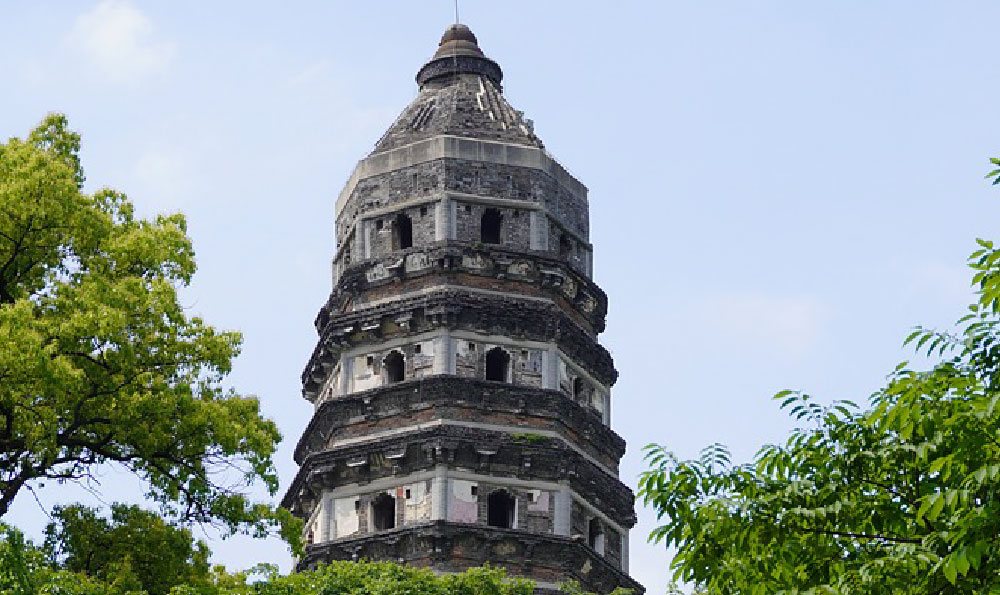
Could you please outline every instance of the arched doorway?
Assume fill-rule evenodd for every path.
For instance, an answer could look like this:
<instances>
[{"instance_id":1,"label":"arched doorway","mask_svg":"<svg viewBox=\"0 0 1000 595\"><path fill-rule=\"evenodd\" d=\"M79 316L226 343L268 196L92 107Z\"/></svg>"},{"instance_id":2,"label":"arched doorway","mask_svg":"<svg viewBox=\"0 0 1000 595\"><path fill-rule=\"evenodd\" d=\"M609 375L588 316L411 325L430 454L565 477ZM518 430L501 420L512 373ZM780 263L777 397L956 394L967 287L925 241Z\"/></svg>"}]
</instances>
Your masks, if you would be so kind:
<instances>
[{"instance_id":1,"label":"arched doorway","mask_svg":"<svg viewBox=\"0 0 1000 595\"><path fill-rule=\"evenodd\" d=\"M604 547L605 535L603 525L597 517L591 519L589 523L588 540L589 545L599 554L604 555Z\"/></svg>"},{"instance_id":2,"label":"arched doorway","mask_svg":"<svg viewBox=\"0 0 1000 595\"><path fill-rule=\"evenodd\" d=\"M514 527L516 500L510 493L505 490L497 490L488 495L487 501L487 523L489 526L509 529Z\"/></svg>"},{"instance_id":3,"label":"arched doorway","mask_svg":"<svg viewBox=\"0 0 1000 595\"><path fill-rule=\"evenodd\" d=\"M402 214L398 214L393 223L392 237L393 241L393 250L401 250L411 248L413 245L412 222L409 216Z\"/></svg>"},{"instance_id":4,"label":"arched doorway","mask_svg":"<svg viewBox=\"0 0 1000 595\"><path fill-rule=\"evenodd\" d=\"M383 361L387 383L394 383L403 382L405 375L405 360L403 354L394 350L387 355Z\"/></svg>"},{"instance_id":5,"label":"arched doorway","mask_svg":"<svg viewBox=\"0 0 1000 595\"><path fill-rule=\"evenodd\" d=\"M501 244L502 215L498 209L489 208L484 210L481 221L481 241L486 244Z\"/></svg>"},{"instance_id":6,"label":"arched doorway","mask_svg":"<svg viewBox=\"0 0 1000 595\"><path fill-rule=\"evenodd\" d=\"M385 493L381 493L371 503L372 520L374 529L378 531L391 529L395 527L396 519L396 513L395 498Z\"/></svg>"},{"instance_id":7,"label":"arched doorway","mask_svg":"<svg viewBox=\"0 0 1000 595\"><path fill-rule=\"evenodd\" d=\"M499 347L495 347L486 353L486 380L505 382L508 381L510 362L510 356L505 350Z\"/></svg>"}]
</instances>

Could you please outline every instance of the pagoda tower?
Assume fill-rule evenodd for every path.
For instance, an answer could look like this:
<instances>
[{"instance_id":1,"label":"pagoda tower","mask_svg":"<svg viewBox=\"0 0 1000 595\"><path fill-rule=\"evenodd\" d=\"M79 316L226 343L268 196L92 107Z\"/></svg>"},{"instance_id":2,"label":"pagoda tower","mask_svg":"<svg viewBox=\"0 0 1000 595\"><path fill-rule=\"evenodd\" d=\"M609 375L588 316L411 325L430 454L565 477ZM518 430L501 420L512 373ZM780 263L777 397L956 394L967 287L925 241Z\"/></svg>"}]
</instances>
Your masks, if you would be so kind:
<instances>
[{"instance_id":1,"label":"pagoda tower","mask_svg":"<svg viewBox=\"0 0 1000 595\"><path fill-rule=\"evenodd\" d=\"M587 189L548 154L529 121L503 98L501 66L485 56L468 26L456 24L448 27L435 54L417 73L419 94L354 170L336 204L337 251L333 261L333 291L314 322L320 339L303 373L303 396L316 407L294 453L299 470L282 503L306 521L306 554L297 564L301 570L329 560L389 560L451 573L487 563L536 580L541 593L552 592L565 580L577 580L588 590L604 594L620 586L644 591L628 574L628 532L636 521L633 492L617 478L626 442L610 428L610 389L618 376L610 354L596 340L605 325L607 297L593 281Z\"/></svg>"}]
</instances>

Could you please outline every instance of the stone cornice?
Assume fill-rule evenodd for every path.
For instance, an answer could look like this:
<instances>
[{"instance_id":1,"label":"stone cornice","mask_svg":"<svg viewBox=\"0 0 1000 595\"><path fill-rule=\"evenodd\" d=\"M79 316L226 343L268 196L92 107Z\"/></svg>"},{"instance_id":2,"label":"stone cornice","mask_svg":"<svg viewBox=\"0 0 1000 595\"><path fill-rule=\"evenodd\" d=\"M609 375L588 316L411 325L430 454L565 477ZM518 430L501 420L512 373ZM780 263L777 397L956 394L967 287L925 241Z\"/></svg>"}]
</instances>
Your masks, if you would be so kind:
<instances>
[{"instance_id":1,"label":"stone cornice","mask_svg":"<svg viewBox=\"0 0 1000 595\"><path fill-rule=\"evenodd\" d=\"M297 569L315 568L320 562L337 560L389 559L420 566L433 565L436 569L454 572L486 564L505 567L511 575L525 576L542 582L555 583L576 579L589 591L607 593L618 587L632 588L634 595L643 595L644 587L597 553L580 538L549 535L477 525L432 521L363 536L344 538L307 547L305 555L297 564Z\"/></svg>"},{"instance_id":2,"label":"stone cornice","mask_svg":"<svg viewBox=\"0 0 1000 595\"><path fill-rule=\"evenodd\" d=\"M372 289L393 285L396 295L405 293L405 287L398 287L399 283L412 279L424 279L432 275L443 275L452 277L459 272L483 278L505 281L510 284L510 294L517 295L521 286L532 286L535 294L540 293L567 307L591 333L597 334L604 331L607 311L607 296L594 282L561 261L538 253L503 250L478 244L452 242L429 247L414 248L387 257L367 260L350 267L340 276L328 301L318 313L315 323L317 329L323 329L333 312L342 311L348 301Z\"/></svg>"},{"instance_id":3,"label":"stone cornice","mask_svg":"<svg viewBox=\"0 0 1000 595\"><path fill-rule=\"evenodd\" d=\"M474 293L454 288L448 288L355 311L330 316L320 332L320 339L302 375L303 395L311 401L344 348L355 345L383 343L387 338L414 335L439 328L464 329L502 334L512 338L556 343L563 352L605 386L613 385L618 376L610 353L560 308L550 302L508 296Z\"/></svg>"},{"instance_id":4,"label":"stone cornice","mask_svg":"<svg viewBox=\"0 0 1000 595\"><path fill-rule=\"evenodd\" d=\"M531 168L547 173L569 192L583 200L587 200L587 188L545 151L534 147L445 135L440 135L391 150L371 155L359 162L338 198L334 216L339 219L341 212L360 181L367 178L430 161L451 158Z\"/></svg>"},{"instance_id":5,"label":"stone cornice","mask_svg":"<svg viewBox=\"0 0 1000 595\"><path fill-rule=\"evenodd\" d=\"M536 480L550 482L567 482L574 491L622 527L633 527L636 521L633 492L618 479L556 439L536 437L530 434L516 435L476 428L442 425L341 447L334 446L306 457L282 501L281 505L296 511L295 505L304 505L305 494L317 495L324 490L344 485L369 482L384 477L399 477L402 484L408 475L443 465L456 469L469 469L489 475L501 482L503 477L510 475L522 480Z\"/></svg>"},{"instance_id":6,"label":"stone cornice","mask_svg":"<svg viewBox=\"0 0 1000 595\"><path fill-rule=\"evenodd\" d=\"M487 77L499 88L501 88L503 76L501 67L491 59L482 56L462 55L454 55L433 59L422 67L416 76L417 83L421 87L430 82L441 78L463 74L475 74Z\"/></svg>"},{"instance_id":7,"label":"stone cornice","mask_svg":"<svg viewBox=\"0 0 1000 595\"><path fill-rule=\"evenodd\" d=\"M625 451L625 441L601 421L596 412L574 401L560 391L524 387L501 383L450 376L435 376L405 382L328 400L318 408L298 443L294 454L296 462L301 464L308 454L324 451L329 443L344 437L353 437L432 420L451 420L501 424L519 424L523 433L542 430L554 431L612 470L617 470L618 463Z\"/></svg>"}]
</instances>

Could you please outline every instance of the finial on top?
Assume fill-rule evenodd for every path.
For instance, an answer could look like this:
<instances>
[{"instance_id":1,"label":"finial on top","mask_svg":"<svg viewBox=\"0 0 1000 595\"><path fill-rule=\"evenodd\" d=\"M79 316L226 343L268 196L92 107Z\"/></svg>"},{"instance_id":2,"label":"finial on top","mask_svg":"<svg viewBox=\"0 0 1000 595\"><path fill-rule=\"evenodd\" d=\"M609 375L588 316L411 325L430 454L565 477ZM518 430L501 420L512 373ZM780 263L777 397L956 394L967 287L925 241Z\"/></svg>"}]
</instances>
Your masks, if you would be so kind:
<instances>
[{"instance_id":1,"label":"finial on top","mask_svg":"<svg viewBox=\"0 0 1000 595\"><path fill-rule=\"evenodd\" d=\"M487 77L500 89L503 76L502 71L496 63L488 58L480 48L476 37L467 25L456 23L448 26L440 40L438 49L432 58L417 74L417 82L422 88L427 82L444 79L459 74L477 74Z\"/></svg>"},{"instance_id":2,"label":"finial on top","mask_svg":"<svg viewBox=\"0 0 1000 595\"><path fill-rule=\"evenodd\" d=\"M447 28L442 37L437 51L434 56L436 58L447 56L462 55L471 55L481 57L485 56L478 45L478 40L469 27L463 24L455 23Z\"/></svg>"}]
</instances>

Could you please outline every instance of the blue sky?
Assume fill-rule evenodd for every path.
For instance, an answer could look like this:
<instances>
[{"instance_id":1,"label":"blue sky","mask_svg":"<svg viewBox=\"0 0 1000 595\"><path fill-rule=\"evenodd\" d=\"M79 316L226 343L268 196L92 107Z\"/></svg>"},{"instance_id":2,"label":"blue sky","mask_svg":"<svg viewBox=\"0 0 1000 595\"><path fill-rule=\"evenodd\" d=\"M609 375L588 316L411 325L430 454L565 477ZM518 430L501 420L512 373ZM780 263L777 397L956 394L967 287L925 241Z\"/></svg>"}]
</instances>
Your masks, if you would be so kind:
<instances>
[{"instance_id":1,"label":"blue sky","mask_svg":"<svg viewBox=\"0 0 1000 595\"><path fill-rule=\"evenodd\" d=\"M777 390L798 387L824 398L865 399L907 353L900 342L916 323L943 327L961 315L970 293L964 261L976 237L998 238L999 193L984 181L988 157L1000 154L999 4L993 1L691 2L463 1L462 14L486 52L504 67L507 98L532 119L549 150L590 188L595 278L610 296L608 331L602 336L622 375L613 392L613 426L631 445L621 475L633 487L642 468L640 446L655 440L688 457L712 441L729 444L740 461L787 432L788 423L769 398ZM143 214L182 210L188 217L201 269L184 297L192 313L245 334L245 349L230 380L239 390L256 394L287 437L277 458L284 488L294 475L290 448L311 414L297 380L316 339L311 320L330 290L334 200L351 170L416 92L413 77L452 18L450 1L153 2L67 1L12 3L4 8L0 137L22 136L49 111L64 111L82 135L89 190L108 185L129 193ZM644 541L655 520L643 510L632 536L632 574L656 594L666 583L667 552ZM237 569L265 559L289 565L283 545L232 539L213 544L217 560ZM12 511L13 521L37 535L46 517L27 493ZM110 470L103 473L105 500L138 493L133 483ZM38 494L44 506L81 497L78 490L48 487Z\"/></svg>"}]
</instances>

